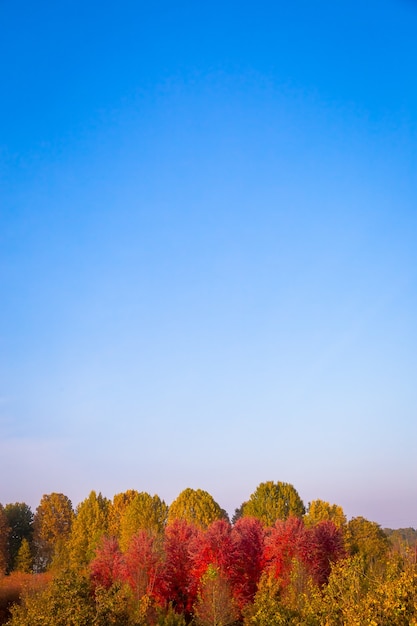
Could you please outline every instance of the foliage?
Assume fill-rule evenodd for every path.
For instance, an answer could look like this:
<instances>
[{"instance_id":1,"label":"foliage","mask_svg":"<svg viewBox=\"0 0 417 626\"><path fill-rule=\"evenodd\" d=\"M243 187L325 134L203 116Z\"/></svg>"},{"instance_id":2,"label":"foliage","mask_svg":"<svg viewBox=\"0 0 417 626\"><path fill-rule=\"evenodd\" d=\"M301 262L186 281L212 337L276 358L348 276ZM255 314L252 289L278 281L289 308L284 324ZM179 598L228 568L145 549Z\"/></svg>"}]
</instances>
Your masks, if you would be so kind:
<instances>
[{"instance_id":1,"label":"foliage","mask_svg":"<svg viewBox=\"0 0 417 626\"><path fill-rule=\"evenodd\" d=\"M232 526L210 495L202 491L185 490L178 499L178 516L172 503L167 524L167 507L158 497L132 490L115 496L112 503L94 491L78 506L74 517L69 500L60 493L44 496L36 512L36 563L33 571L38 572L44 558L49 574L25 573L31 571L31 544L22 531L18 552L14 560L16 571L0 577L0 624L11 615L9 626L166 626L243 624L249 626L417 626L417 553L412 541L415 530L391 531L389 541L379 525L358 516L345 525L341 508L319 500L311 502L307 515L291 515L277 519L271 527L263 516L239 515ZM290 503L291 485L281 490L282 484L263 483L258 490L259 504L272 519L284 502ZM6 568L9 527L4 509L0 506L0 553ZM20 536L18 521L31 520L27 506L18 504L8 506L15 519L16 538ZM60 514L63 510L70 511L70 519ZM257 501L252 497L241 510ZM278 492L284 500L277 506ZM119 540L124 537L123 551Z\"/></svg>"},{"instance_id":2,"label":"foliage","mask_svg":"<svg viewBox=\"0 0 417 626\"><path fill-rule=\"evenodd\" d=\"M94 586L109 589L115 583L121 580L123 565L122 555L119 548L118 542L116 538L103 536L96 550L96 554L90 565L90 575Z\"/></svg>"},{"instance_id":3,"label":"foliage","mask_svg":"<svg viewBox=\"0 0 417 626\"><path fill-rule=\"evenodd\" d=\"M332 564L335 563L346 556L342 531L331 521L326 520L319 523L311 529L307 529L304 537L304 541L301 550L302 559L312 576L315 583L320 587L327 583L331 570Z\"/></svg>"},{"instance_id":4,"label":"foliage","mask_svg":"<svg viewBox=\"0 0 417 626\"><path fill-rule=\"evenodd\" d=\"M134 596L138 600L142 598L147 597L152 600L159 601L163 595L161 592L161 587L163 583L163 561L161 539L146 531L142 530L133 536L128 548L124 555L122 567L122 579L129 584Z\"/></svg>"},{"instance_id":5,"label":"foliage","mask_svg":"<svg viewBox=\"0 0 417 626\"><path fill-rule=\"evenodd\" d=\"M21 605L12 606L12 617L8 624L14 626L91 626L94 622L95 610L90 591L90 585L88 579L71 572L65 572L56 578L44 589L40 591L26 590L23 594Z\"/></svg>"},{"instance_id":6,"label":"foliage","mask_svg":"<svg viewBox=\"0 0 417 626\"><path fill-rule=\"evenodd\" d=\"M107 589L99 586L95 589L94 598L96 612L94 626L135 626L136 621L133 619L134 611L134 604L131 591L127 585L117 582Z\"/></svg>"},{"instance_id":7,"label":"foliage","mask_svg":"<svg viewBox=\"0 0 417 626\"><path fill-rule=\"evenodd\" d=\"M14 569L18 569L16 563L17 556L23 540L26 540L31 548L33 536L33 526L34 516L30 507L25 503L18 502L13 504L9 503L4 508L10 530L8 542L8 554L9 558L8 569L9 572Z\"/></svg>"},{"instance_id":8,"label":"foliage","mask_svg":"<svg viewBox=\"0 0 417 626\"><path fill-rule=\"evenodd\" d=\"M388 539L379 525L362 517L355 517L348 522L345 532L346 547L349 554L354 555L358 554L362 557L367 571L371 571L383 567L388 553L389 547Z\"/></svg>"},{"instance_id":9,"label":"foliage","mask_svg":"<svg viewBox=\"0 0 417 626\"><path fill-rule=\"evenodd\" d=\"M10 616L10 609L13 604L18 603L23 593L34 592L45 588L49 581L49 575L43 574L39 574L35 575L18 572L13 572L9 575L0 577L0 624L4 623Z\"/></svg>"},{"instance_id":10,"label":"foliage","mask_svg":"<svg viewBox=\"0 0 417 626\"><path fill-rule=\"evenodd\" d=\"M209 493L200 489L195 490L188 488L179 494L176 500L173 501L169 508L168 515L168 523L172 522L176 519L182 519L199 527L205 529L214 521L224 518L224 513L220 507Z\"/></svg>"},{"instance_id":11,"label":"foliage","mask_svg":"<svg viewBox=\"0 0 417 626\"><path fill-rule=\"evenodd\" d=\"M411 550L409 549L414 549L417 555L417 531L413 528L403 528L395 530L389 529L384 529L384 533L388 538L390 544L393 548L396 551L400 554L405 555Z\"/></svg>"},{"instance_id":12,"label":"foliage","mask_svg":"<svg viewBox=\"0 0 417 626\"><path fill-rule=\"evenodd\" d=\"M238 611L232 596L230 583L220 567L210 564L207 569L201 580L198 596L194 609L195 613L195 621L198 626L229 626L237 621Z\"/></svg>"},{"instance_id":13,"label":"foliage","mask_svg":"<svg viewBox=\"0 0 417 626\"><path fill-rule=\"evenodd\" d=\"M126 508L134 498L138 495L139 491L131 489L115 495L109 507L108 516L108 534L117 538L120 539L120 522Z\"/></svg>"},{"instance_id":14,"label":"foliage","mask_svg":"<svg viewBox=\"0 0 417 626\"><path fill-rule=\"evenodd\" d=\"M235 560L232 578L234 596L239 607L241 609L249 603L253 601L264 565L264 532L261 522L257 518L245 517L239 519L232 528L232 538L235 548Z\"/></svg>"},{"instance_id":15,"label":"foliage","mask_svg":"<svg viewBox=\"0 0 417 626\"><path fill-rule=\"evenodd\" d=\"M26 573L31 573L33 566L33 559L29 542L26 538L23 538L18 552L15 561L15 571Z\"/></svg>"},{"instance_id":16,"label":"foliage","mask_svg":"<svg viewBox=\"0 0 417 626\"><path fill-rule=\"evenodd\" d=\"M157 621L157 626L186 626L187 622L184 616L174 610L173 606L170 603L166 609L159 609L157 613L158 616Z\"/></svg>"},{"instance_id":17,"label":"foliage","mask_svg":"<svg viewBox=\"0 0 417 626\"><path fill-rule=\"evenodd\" d=\"M206 572L208 567L212 565L216 567L224 576L230 577L233 570L236 558L236 547L232 537L230 524L224 520L216 520L208 527L206 531L196 538L191 546L192 557L193 561L193 575L197 582L199 581Z\"/></svg>"},{"instance_id":18,"label":"foliage","mask_svg":"<svg viewBox=\"0 0 417 626\"><path fill-rule=\"evenodd\" d=\"M346 517L341 506L334 504L330 504L322 500L318 499L309 503L307 512L304 518L305 526L313 526L322 521L332 521L337 527L344 527L346 523Z\"/></svg>"},{"instance_id":19,"label":"foliage","mask_svg":"<svg viewBox=\"0 0 417 626\"><path fill-rule=\"evenodd\" d=\"M4 574L6 571L9 559L8 544L10 529L7 517L3 507L0 503L0 576Z\"/></svg>"},{"instance_id":20,"label":"foliage","mask_svg":"<svg viewBox=\"0 0 417 626\"><path fill-rule=\"evenodd\" d=\"M417 574L415 566L402 570L398 568L398 562L394 561L388 563L386 568L371 576L367 573L365 563L360 553L334 565L327 586L323 589L321 594L311 594L310 605L306 608L305 617L312 626L320 626L324 623L328 626L343 626L347 624L357 626L417 626Z\"/></svg>"},{"instance_id":21,"label":"foliage","mask_svg":"<svg viewBox=\"0 0 417 626\"><path fill-rule=\"evenodd\" d=\"M147 493L143 492L135 495L126 506L120 518L120 544L122 551L126 551L131 539L138 531L143 530L156 534L162 533L167 521L168 508L164 501L160 499L157 495L151 496Z\"/></svg>"},{"instance_id":22,"label":"foliage","mask_svg":"<svg viewBox=\"0 0 417 626\"><path fill-rule=\"evenodd\" d=\"M192 557L191 546L199 542L202 534L200 529L184 520L175 520L165 528L164 543L164 563L162 575L163 579L162 590L166 601L172 603L172 607L179 613L183 613L188 616L191 614L192 606L195 600L196 588L192 573L193 561Z\"/></svg>"},{"instance_id":23,"label":"foliage","mask_svg":"<svg viewBox=\"0 0 417 626\"><path fill-rule=\"evenodd\" d=\"M78 569L86 568L94 556L96 548L101 538L107 533L108 519L109 500L93 490L88 497L77 508L69 540L69 551L71 567Z\"/></svg>"},{"instance_id":24,"label":"foliage","mask_svg":"<svg viewBox=\"0 0 417 626\"><path fill-rule=\"evenodd\" d=\"M245 611L244 622L244 626L295 626L300 624L296 613L290 609L286 608L281 601L280 590L280 584L272 575L265 572L262 576L260 581L258 590L255 596L253 604L249 605Z\"/></svg>"},{"instance_id":25,"label":"foliage","mask_svg":"<svg viewBox=\"0 0 417 626\"><path fill-rule=\"evenodd\" d=\"M298 493L294 487L288 483L268 481L260 484L247 502L243 506L243 515L256 517L262 521L265 526L273 526L277 520L284 520L291 516L300 517L304 515L305 511L305 507Z\"/></svg>"},{"instance_id":26,"label":"foliage","mask_svg":"<svg viewBox=\"0 0 417 626\"><path fill-rule=\"evenodd\" d=\"M61 493L52 493L43 496L39 505L36 510L34 518L35 567L37 571L43 571L51 566L54 559L59 560L61 556L60 552L62 551L71 531L73 516L73 511L72 504L68 497Z\"/></svg>"}]
</instances>

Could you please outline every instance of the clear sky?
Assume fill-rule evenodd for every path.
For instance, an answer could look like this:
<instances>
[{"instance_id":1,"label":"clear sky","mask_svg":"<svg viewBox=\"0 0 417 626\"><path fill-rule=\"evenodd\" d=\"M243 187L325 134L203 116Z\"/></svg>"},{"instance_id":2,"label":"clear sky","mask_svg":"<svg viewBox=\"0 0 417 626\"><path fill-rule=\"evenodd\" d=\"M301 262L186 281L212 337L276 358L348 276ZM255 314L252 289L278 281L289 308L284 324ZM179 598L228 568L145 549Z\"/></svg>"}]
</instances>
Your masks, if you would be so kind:
<instances>
[{"instance_id":1,"label":"clear sky","mask_svg":"<svg viewBox=\"0 0 417 626\"><path fill-rule=\"evenodd\" d=\"M109 497L130 488L156 493L169 504L185 487L206 489L231 514L262 481L292 482L306 504L317 497L342 506L348 517L361 515L391 528L417 525L417 3L410 0L220 1L0 0L0 503L23 501L36 508L43 493L64 492L76 505L94 489Z\"/></svg>"}]
</instances>

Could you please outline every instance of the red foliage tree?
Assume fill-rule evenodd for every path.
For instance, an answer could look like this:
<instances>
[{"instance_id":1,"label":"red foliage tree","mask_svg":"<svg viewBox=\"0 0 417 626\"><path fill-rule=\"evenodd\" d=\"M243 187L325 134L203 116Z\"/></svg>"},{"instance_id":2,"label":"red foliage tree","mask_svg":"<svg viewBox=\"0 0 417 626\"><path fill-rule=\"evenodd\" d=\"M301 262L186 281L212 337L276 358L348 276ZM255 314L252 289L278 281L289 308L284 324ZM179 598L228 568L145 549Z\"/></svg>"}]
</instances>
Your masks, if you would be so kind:
<instances>
[{"instance_id":1,"label":"red foliage tree","mask_svg":"<svg viewBox=\"0 0 417 626\"><path fill-rule=\"evenodd\" d=\"M176 612L181 613L190 614L196 597L196 591L191 574L193 563L190 551L190 545L194 542L198 542L202 534L201 530L194 525L184 520L176 519L165 528L164 546L165 560L162 576L163 580L163 592L166 602L171 602Z\"/></svg>"},{"instance_id":2,"label":"red foliage tree","mask_svg":"<svg viewBox=\"0 0 417 626\"><path fill-rule=\"evenodd\" d=\"M99 545L96 550L96 555L90 564L90 574L94 586L101 586L107 589L111 587L113 583L120 579L123 567L122 562L122 558L117 539L113 537L103 537Z\"/></svg>"},{"instance_id":3,"label":"red foliage tree","mask_svg":"<svg viewBox=\"0 0 417 626\"><path fill-rule=\"evenodd\" d=\"M276 523L266 536L264 553L266 566L273 574L284 586L288 583L294 559L300 557L300 553L305 542L306 530L303 521L299 518L295 517L291 517L284 521L278 519Z\"/></svg>"},{"instance_id":4,"label":"red foliage tree","mask_svg":"<svg viewBox=\"0 0 417 626\"><path fill-rule=\"evenodd\" d=\"M237 521L232 530L232 538L235 549L235 559L232 578L232 587L234 597L240 609L253 600L262 571L265 563L264 559L265 537L263 525L259 519L248 517L243 517Z\"/></svg>"},{"instance_id":5,"label":"red foliage tree","mask_svg":"<svg viewBox=\"0 0 417 626\"><path fill-rule=\"evenodd\" d=\"M162 575L163 563L163 556L160 538L143 530L133 536L131 540L128 548L124 555L121 576L122 580L128 583L132 590L136 598L140 599L145 596L151 597L158 602L163 602L165 595L163 588L163 579Z\"/></svg>"},{"instance_id":6,"label":"red foliage tree","mask_svg":"<svg viewBox=\"0 0 417 626\"><path fill-rule=\"evenodd\" d=\"M301 547L301 555L304 562L307 566L315 582L320 586L324 585L328 580L331 569L331 564L336 561L345 556L345 551L343 533L342 529L337 527L332 521L326 520L309 529L305 534L303 545Z\"/></svg>"},{"instance_id":7,"label":"red foliage tree","mask_svg":"<svg viewBox=\"0 0 417 626\"><path fill-rule=\"evenodd\" d=\"M209 565L213 565L221 571L222 575L229 579L232 577L234 568L236 561L236 546L233 540L231 527L230 523L225 520L216 520L209 526L205 532L192 542L191 546L193 564L192 573L194 580L198 583L206 572Z\"/></svg>"}]
</instances>

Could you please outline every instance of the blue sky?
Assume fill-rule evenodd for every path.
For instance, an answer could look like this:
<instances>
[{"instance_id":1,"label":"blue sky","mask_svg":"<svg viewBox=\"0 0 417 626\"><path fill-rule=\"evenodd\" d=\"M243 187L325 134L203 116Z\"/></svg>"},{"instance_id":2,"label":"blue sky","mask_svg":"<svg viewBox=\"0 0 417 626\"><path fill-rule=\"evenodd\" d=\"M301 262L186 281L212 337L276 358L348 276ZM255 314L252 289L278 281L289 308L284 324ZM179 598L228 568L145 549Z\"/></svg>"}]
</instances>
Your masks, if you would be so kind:
<instances>
[{"instance_id":1,"label":"blue sky","mask_svg":"<svg viewBox=\"0 0 417 626\"><path fill-rule=\"evenodd\" d=\"M0 5L0 277L0 502L26 501L35 509L43 493L64 492L77 505L93 488L109 497L130 488L157 493L169 504L186 486L205 489L231 514L264 480L292 482L306 504L317 497L342 505L348 517L361 515L389 527L417 526L417 464L415 455L417 395L417 81L417 4L408 0L288 2L105 2L1 0Z\"/></svg>"}]
</instances>

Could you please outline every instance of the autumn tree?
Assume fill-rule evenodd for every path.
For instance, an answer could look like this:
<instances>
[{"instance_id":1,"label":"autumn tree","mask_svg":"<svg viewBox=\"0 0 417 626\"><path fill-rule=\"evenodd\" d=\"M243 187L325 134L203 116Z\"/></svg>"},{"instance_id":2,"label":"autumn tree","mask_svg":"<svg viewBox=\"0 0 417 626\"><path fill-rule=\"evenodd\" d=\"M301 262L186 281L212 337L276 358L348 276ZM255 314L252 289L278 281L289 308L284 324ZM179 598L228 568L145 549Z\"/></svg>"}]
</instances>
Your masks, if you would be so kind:
<instances>
[{"instance_id":1,"label":"autumn tree","mask_svg":"<svg viewBox=\"0 0 417 626\"><path fill-rule=\"evenodd\" d=\"M168 524L176 519L182 519L198 526L203 529L207 528L214 521L224 518L224 513L221 508L209 493L200 489L195 490L190 488L187 488L179 494L179 496L172 503L169 508L168 515Z\"/></svg>"},{"instance_id":2,"label":"autumn tree","mask_svg":"<svg viewBox=\"0 0 417 626\"><path fill-rule=\"evenodd\" d=\"M275 578L279 580L284 588L289 583L291 571L295 560L299 558L305 539L306 530L303 522L301 518L291 517L286 520L277 520L274 526L267 535L265 542L265 555L266 569L273 574Z\"/></svg>"},{"instance_id":3,"label":"autumn tree","mask_svg":"<svg viewBox=\"0 0 417 626\"><path fill-rule=\"evenodd\" d=\"M33 533L33 524L34 516L30 507L25 503L8 503L4 508L10 530L8 543L9 561L8 572L16 568L16 559L23 540L26 539L30 547L32 543Z\"/></svg>"},{"instance_id":4,"label":"autumn tree","mask_svg":"<svg viewBox=\"0 0 417 626\"><path fill-rule=\"evenodd\" d=\"M306 529L300 549L300 554L303 561L307 566L309 571L315 583L320 587L327 583L330 575L332 565L346 556L344 541L343 530L333 522L328 520L324 520L315 525L314 527Z\"/></svg>"},{"instance_id":5,"label":"autumn tree","mask_svg":"<svg viewBox=\"0 0 417 626\"><path fill-rule=\"evenodd\" d=\"M168 508L164 501L160 499L157 495L151 496L147 492L143 492L135 495L126 506L120 520L120 546L124 552L128 547L131 539L139 530L145 530L155 534L162 533L167 520Z\"/></svg>"},{"instance_id":6,"label":"autumn tree","mask_svg":"<svg viewBox=\"0 0 417 626\"><path fill-rule=\"evenodd\" d=\"M109 508L108 517L108 534L117 538L120 539L120 528L121 520L126 509L126 508L139 493L137 490L132 489L121 493L115 494Z\"/></svg>"},{"instance_id":7,"label":"autumn tree","mask_svg":"<svg viewBox=\"0 0 417 626\"><path fill-rule=\"evenodd\" d=\"M202 530L185 520L179 520L177 519L168 524L165 530L164 539L164 565L162 574L163 578L163 588L166 602L171 603L176 612L183 613L188 617L190 616L197 590L192 574L193 560L191 546L198 544L201 540Z\"/></svg>"},{"instance_id":8,"label":"autumn tree","mask_svg":"<svg viewBox=\"0 0 417 626\"><path fill-rule=\"evenodd\" d=\"M414 626L417 622L417 572L415 566L407 567L403 570L398 567L398 560L387 560L384 568L378 568L370 574L362 555L358 553L341 561L333 566L328 583L322 589L320 593L312 594L305 607L303 624L311 624L335 626L355 624L359 625L398 626Z\"/></svg>"},{"instance_id":9,"label":"autumn tree","mask_svg":"<svg viewBox=\"0 0 417 626\"><path fill-rule=\"evenodd\" d=\"M244 626L298 626L302 623L297 619L298 615L283 605L281 598L281 591L280 584L270 572L263 572L258 587L253 603L247 606L244 615ZM312 620L310 625L320 626Z\"/></svg>"},{"instance_id":10,"label":"autumn tree","mask_svg":"<svg viewBox=\"0 0 417 626\"><path fill-rule=\"evenodd\" d=\"M58 576L53 578L50 584L37 593L30 592L24 592L20 603L13 606L11 620L8 622L9 626L90 626L94 624L98 626L105 626L97 621L97 614L91 594L90 583L88 578L75 572L62 571Z\"/></svg>"},{"instance_id":11,"label":"autumn tree","mask_svg":"<svg viewBox=\"0 0 417 626\"><path fill-rule=\"evenodd\" d=\"M65 549L65 545L70 535L73 519L73 511L72 504L68 497L61 493L52 493L43 496L36 510L34 518L34 534L35 564L37 571L42 571L50 567L54 559L56 563L60 560Z\"/></svg>"},{"instance_id":12,"label":"autumn tree","mask_svg":"<svg viewBox=\"0 0 417 626\"><path fill-rule=\"evenodd\" d=\"M110 501L101 494L91 490L90 495L82 502L78 506L76 510L69 541L70 562L72 567L77 568L82 568L86 567L95 555L95 551L103 535L107 534L108 526L108 513Z\"/></svg>"},{"instance_id":13,"label":"autumn tree","mask_svg":"<svg viewBox=\"0 0 417 626\"><path fill-rule=\"evenodd\" d=\"M117 538L103 536L100 541L96 549L95 556L89 566L91 579L95 587L99 586L108 589L122 577L123 561Z\"/></svg>"},{"instance_id":14,"label":"autumn tree","mask_svg":"<svg viewBox=\"0 0 417 626\"><path fill-rule=\"evenodd\" d=\"M232 576L232 582L233 594L240 609L242 609L251 602L253 601L264 566L264 543L265 539L264 530L261 522L256 518L248 517L244 517L237 520L232 529L231 534L232 540L234 544L234 551L235 557Z\"/></svg>"},{"instance_id":15,"label":"autumn tree","mask_svg":"<svg viewBox=\"0 0 417 626\"><path fill-rule=\"evenodd\" d=\"M346 522L346 517L341 506L335 504L331 504L322 500L318 499L309 503L306 515L304 517L305 525L309 527L314 525L322 521L332 521L336 526L341 527L345 526Z\"/></svg>"},{"instance_id":16,"label":"autumn tree","mask_svg":"<svg viewBox=\"0 0 417 626\"><path fill-rule=\"evenodd\" d=\"M127 582L132 590L134 597L138 600L145 598L158 601L162 596L161 592L163 565L163 560L162 543L161 538L145 530L141 530L132 537L127 550L123 556L122 579Z\"/></svg>"},{"instance_id":17,"label":"autumn tree","mask_svg":"<svg viewBox=\"0 0 417 626\"><path fill-rule=\"evenodd\" d=\"M25 538L23 538L16 556L14 568L17 572L28 573L32 572L33 564L33 558L29 541Z\"/></svg>"},{"instance_id":18,"label":"autumn tree","mask_svg":"<svg viewBox=\"0 0 417 626\"><path fill-rule=\"evenodd\" d=\"M34 530L33 539L33 545L34 567L37 572L43 571L51 567L53 561L56 557L55 563L61 559L66 541L70 532L73 513L71 501L64 494L58 493L51 493L43 496L35 513L33 525Z\"/></svg>"},{"instance_id":19,"label":"autumn tree","mask_svg":"<svg viewBox=\"0 0 417 626\"><path fill-rule=\"evenodd\" d=\"M215 566L227 578L231 578L236 559L236 545L233 540L230 524L224 520L220 519L215 521L191 544L190 549L193 561L193 568L192 572L196 582L198 584L207 570L211 565Z\"/></svg>"},{"instance_id":20,"label":"autumn tree","mask_svg":"<svg viewBox=\"0 0 417 626\"><path fill-rule=\"evenodd\" d=\"M375 523L360 516L351 519L348 523L345 532L345 540L348 553L353 556L359 554L363 560L368 571L382 566L389 549L389 541L379 524Z\"/></svg>"},{"instance_id":21,"label":"autumn tree","mask_svg":"<svg viewBox=\"0 0 417 626\"><path fill-rule=\"evenodd\" d=\"M230 582L227 577L220 568L214 565L210 565L202 578L197 600L194 609L196 626L229 626L235 623L239 614L232 595Z\"/></svg>"},{"instance_id":22,"label":"autumn tree","mask_svg":"<svg viewBox=\"0 0 417 626\"><path fill-rule=\"evenodd\" d=\"M6 571L9 559L8 554L8 545L10 529L7 518L3 507L0 503L0 575L4 574Z\"/></svg>"},{"instance_id":23,"label":"autumn tree","mask_svg":"<svg viewBox=\"0 0 417 626\"><path fill-rule=\"evenodd\" d=\"M277 520L286 520L289 516L302 517L305 512L305 507L296 489L290 484L282 482L277 482L269 481L260 484L247 502L243 506L243 515L256 517L262 521L265 526L273 526Z\"/></svg>"}]
</instances>

